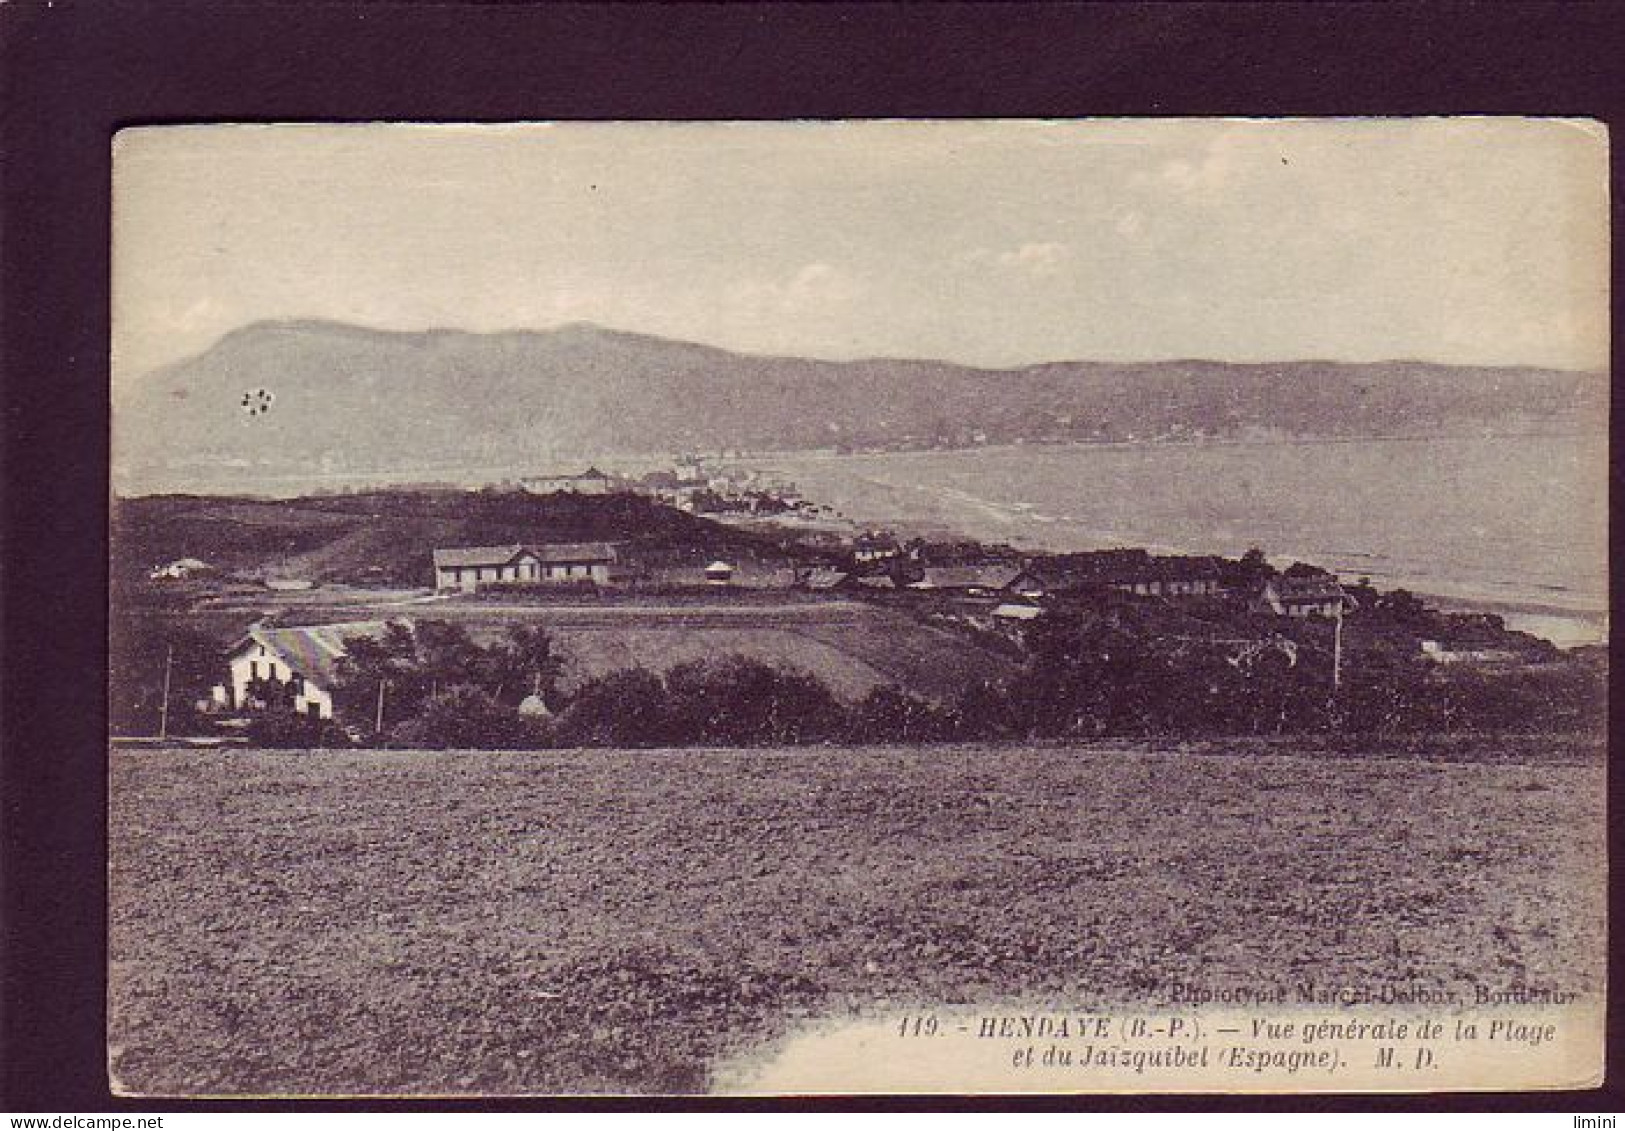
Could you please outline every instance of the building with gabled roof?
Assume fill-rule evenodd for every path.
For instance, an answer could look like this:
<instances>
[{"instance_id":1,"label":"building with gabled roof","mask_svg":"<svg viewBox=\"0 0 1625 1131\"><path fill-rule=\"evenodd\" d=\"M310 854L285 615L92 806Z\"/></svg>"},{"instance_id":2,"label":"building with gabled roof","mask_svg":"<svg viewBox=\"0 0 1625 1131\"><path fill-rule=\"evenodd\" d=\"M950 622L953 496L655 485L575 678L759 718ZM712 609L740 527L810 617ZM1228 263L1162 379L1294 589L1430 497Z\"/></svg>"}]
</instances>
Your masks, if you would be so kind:
<instances>
[{"instance_id":1,"label":"building with gabled roof","mask_svg":"<svg viewBox=\"0 0 1625 1131\"><path fill-rule=\"evenodd\" d=\"M1338 617L1357 606L1354 599L1345 591L1334 576L1294 577L1282 576L1271 578L1265 582L1251 603L1251 611L1299 618L1313 616Z\"/></svg>"},{"instance_id":2,"label":"building with gabled roof","mask_svg":"<svg viewBox=\"0 0 1625 1131\"><path fill-rule=\"evenodd\" d=\"M945 566L929 566L923 569L920 579L909 584L909 588L950 593L963 593L971 595L988 595L1002 592L1024 572L1020 566L1003 564L991 565Z\"/></svg>"},{"instance_id":3,"label":"building with gabled roof","mask_svg":"<svg viewBox=\"0 0 1625 1131\"><path fill-rule=\"evenodd\" d=\"M434 550L435 588L441 591L474 592L483 585L502 583L536 584L574 582L609 583L611 567L618 561L614 547L608 543L594 542L447 548Z\"/></svg>"},{"instance_id":4,"label":"building with gabled roof","mask_svg":"<svg viewBox=\"0 0 1625 1131\"><path fill-rule=\"evenodd\" d=\"M1029 598L1111 590L1152 597L1201 597L1221 594L1225 584L1225 561L1219 557L1183 555L1155 557L1140 549L1098 551L1059 555L1036 562L1016 574L1006 586L1010 591Z\"/></svg>"},{"instance_id":5,"label":"building with gabled roof","mask_svg":"<svg viewBox=\"0 0 1625 1131\"><path fill-rule=\"evenodd\" d=\"M471 593L483 584L499 582L535 582L540 580L542 561L534 552L519 544L495 546L445 548L433 551L436 590L458 590Z\"/></svg>"},{"instance_id":6,"label":"building with gabled roof","mask_svg":"<svg viewBox=\"0 0 1625 1131\"><path fill-rule=\"evenodd\" d=\"M797 584L809 590L818 591L827 591L836 589L848 580L848 572L830 567L816 566L805 570L798 579Z\"/></svg>"},{"instance_id":7,"label":"building with gabled roof","mask_svg":"<svg viewBox=\"0 0 1625 1131\"><path fill-rule=\"evenodd\" d=\"M278 705L287 706L298 714L327 719L333 716L333 695L337 680L339 662L346 652L345 641L361 637L373 639L383 636L389 625L381 620L311 626L281 627L253 626L228 652L230 703L237 710L256 710Z\"/></svg>"}]
</instances>

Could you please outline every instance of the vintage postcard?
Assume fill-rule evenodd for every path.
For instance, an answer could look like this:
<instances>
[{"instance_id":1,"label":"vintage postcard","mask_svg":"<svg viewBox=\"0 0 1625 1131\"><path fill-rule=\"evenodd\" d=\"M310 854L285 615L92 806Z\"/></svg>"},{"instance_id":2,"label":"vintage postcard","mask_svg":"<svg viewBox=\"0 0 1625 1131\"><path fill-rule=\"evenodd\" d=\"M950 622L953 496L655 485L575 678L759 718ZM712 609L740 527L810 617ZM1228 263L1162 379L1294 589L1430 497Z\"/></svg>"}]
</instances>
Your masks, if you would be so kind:
<instances>
[{"instance_id":1,"label":"vintage postcard","mask_svg":"<svg viewBox=\"0 0 1625 1131\"><path fill-rule=\"evenodd\" d=\"M1445 1091L1590 1088L1602 1079L1606 952L1608 136L1594 121L1479 119L173 126L125 130L115 139L109 1073L120 1094L182 1096Z\"/></svg>"}]
</instances>

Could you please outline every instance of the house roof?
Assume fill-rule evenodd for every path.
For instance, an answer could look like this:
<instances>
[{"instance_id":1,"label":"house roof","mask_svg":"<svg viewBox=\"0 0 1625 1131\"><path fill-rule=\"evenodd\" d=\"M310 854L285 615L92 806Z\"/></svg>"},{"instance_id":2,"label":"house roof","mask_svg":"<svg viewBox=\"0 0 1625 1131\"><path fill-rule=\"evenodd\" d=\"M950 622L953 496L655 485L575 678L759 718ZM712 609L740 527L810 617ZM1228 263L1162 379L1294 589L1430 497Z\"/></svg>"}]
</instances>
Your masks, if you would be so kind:
<instances>
[{"instance_id":1,"label":"house roof","mask_svg":"<svg viewBox=\"0 0 1625 1131\"><path fill-rule=\"evenodd\" d=\"M810 589L830 589L839 585L847 579L848 575L845 571L820 567L810 570L805 577L805 584Z\"/></svg>"},{"instance_id":2,"label":"house roof","mask_svg":"<svg viewBox=\"0 0 1625 1131\"><path fill-rule=\"evenodd\" d=\"M613 545L603 542L583 543L558 543L539 545L531 549L542 562L551 564L613 562L617 560Z\"/></svg>"},{"instance_id":3,"label":"house roof","mask_svg":"<svg viewBox=\"0 0 1625 1131\"><path fill-rule=\"evenodd\" d=\"M479 567L503 566L528 553L542 562L551 564L613 562L616 558L613 547L607 543L596 542L592 543L561 543L532 546L513 544L499 546L435 549L434 564L438 568Z\"/></svg>"},{"instance_id":4,"label":"house roof","mask_svg":"<svg viewBox=\"0 0 1625 1131\"><path fill-rule=\"evenodd\" d=\"M1172 556L1155 559L1152 565L1153 575L1165 580L1206 580L1220 578L1225 564L1221 559L1211 556Z\"/></svg>"},{"instance_id":5,"label":"house roof","mask_svg":"<svg viewBox=\"0 0 1625 1131\"><path fill-rule=\"evenodd\" d=\"M434 563L437 568L499 566L511 563L527 549L519 543L499 546L446 548L434 550Z\"/></svg>"},{"instance_id":6,"label":"house roof","mask_svg":"<svg viewBox=\"0 0 1625 1131\"><path fill-rule=\"evenodd\" d=\"M1335 600L1351 600L1338 581L1330 577L1313 577L1301 578L1279 577L1270 582L1278 599L1283 603L1317 603Z\"/></svg>"},{"instance_id":7,"label":"house roof","mask_svg":"<svg viewBox=\"0 0 1625 1131\"><path fill-rule=\"evenodd\" d=\"M1057 590L1106 585L1125 585L1155 581L1221 580L1224 572L1224 560L1211 556L1184 556L1152 557L1142 551L1112 550L1074 554L1038 563L1012 578L1012 582L1024 576L1047 588Z\"/></svg>"},{"instance_id":8,"label":"house roof","mask_svg":"<svg viewBox=\"0 0 1625 1131\"><path fill-rule=\"evenodd\" d=\"M1002 589L1020 577L1024 571L1019 566L1003 565L985 566L946 566L925 568L921 581L913 582L911 587L937 589Z\"/></svg>"},{"instance_id":9,"label":"house roof","mask_svg":"<svg viewBox=\"0 0 1625 1131\"><path fill-rule=\"evenodd\" d=\"M580 474L566 473L545 474L522 477L520 482L541 484L582 482L588 480L611 482L612 477L595 467L590 467Z\"/></svg>"},{"instance_id":10,"label":"house roof","mask_svg":"<svg viewBox=\"0 0 1625 1131\"><path fill-rule=\"evenodd\" d=\"M1003 619L1020 620L1031 620L1036 618L1040 615L1042 610L1035 606L1021 603L1004 603L995 607L992 612L993 616Z\"/></svg>"},{"instance_id":11,"label":"house roof","mask_svg":"<svg viewBox=\"0 0 1625 1131\"><path fill-rule=\"evenodd\" d=\"M325 688L331 688L335 681L338 660L345 654L345 640L358 637L375 638L382 636L387 629L387 621L365 621L313 626L267 628L253 627L232 651L234 657L251 645L263 645L269 652L273 652L295 672Z\"/></svg>"}]
</instances>

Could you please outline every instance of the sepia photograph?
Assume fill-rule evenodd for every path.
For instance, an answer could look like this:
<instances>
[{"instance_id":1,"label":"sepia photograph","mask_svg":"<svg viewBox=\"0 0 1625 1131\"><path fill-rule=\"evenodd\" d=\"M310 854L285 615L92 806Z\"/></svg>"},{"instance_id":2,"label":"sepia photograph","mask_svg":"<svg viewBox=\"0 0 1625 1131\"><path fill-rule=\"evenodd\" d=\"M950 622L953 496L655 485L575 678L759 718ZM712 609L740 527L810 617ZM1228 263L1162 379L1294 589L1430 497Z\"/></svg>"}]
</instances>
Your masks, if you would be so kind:
<instances>
[{"instance_id":1,"label":"sepia photograph","mask_svg":"<svg viewBox=\"0 0 1625 1131\"><path fill-rule=\"evenodd\" d=\"M140 126L113 139L107 1071L116 1095L151 1097L1453 1092L1593 1088L1603 1080L1607 902L1609 136L1599 122L1549 117L1314 119L1165 118Z\"/></svg>"}]
</instances>

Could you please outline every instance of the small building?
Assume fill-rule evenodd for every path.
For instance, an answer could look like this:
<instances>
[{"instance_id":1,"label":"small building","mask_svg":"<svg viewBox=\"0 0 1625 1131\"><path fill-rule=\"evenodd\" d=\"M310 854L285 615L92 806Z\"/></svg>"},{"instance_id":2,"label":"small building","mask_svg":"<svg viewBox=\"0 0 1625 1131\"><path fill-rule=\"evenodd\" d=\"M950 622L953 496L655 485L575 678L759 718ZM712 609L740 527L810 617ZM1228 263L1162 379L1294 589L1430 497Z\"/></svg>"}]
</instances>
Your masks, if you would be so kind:
<instances>
[{"instance_id":1,"label":"small building","mask_svg":"<svg viewBox=\"0 0 1625 1131\"><path fill-rule=\"evenodd\" d=\"M1180 597L1217 595L1221 592L1223 563L1219 559L1210 557L1172 556L1150 559L1139 566L1108 576L1106 583L1113 588L1143 596Z\"/></svg>"},{"instance_id":2,"label":"small building","mask_svg":"<svg viewBox=\"0 0 1625 1131\"><path fill-rule=\"evenodd\" d=\"M1251 602L1250 611L1299 618L1318 616L1330 618L1338 617L1355 608L1355 603L1334 577L1328 575L1308 577L1275 577L1266 581Z\"/></svg>"},{"instance_id":3,"label":"small building","mask_svg":"<svg viewBox=\"0 0 1625 1131\"><path fill-rule=\"evenodd\" d=\"M827 567L811 567L800 578L797 584L811 591L830 591L836 589L848 580L849 574L845 571Z\"/></svg>"},{"instance_id":4,"label":"small building","mask_svg":"<svg viewBox=\"0 0 1625 1131\"><path fill-rule=\"evenodd\" d=\"M212 567L200 559L188 557L175 560L153 568L149 573L150 580L181 580L212 572Z\"/></svg>"},{"instance_id":5,"label":"small building","mask_svg":"<svg viewBox=\"0 0 1625 1131\"><path fill-rule=\"evenodd\" d=\"M565 493L569 494L598 495L610 494L614 487L614 479L594 466L578 475L561 475L529 477L520 480L521 487L528 492L539 494Z\"/></svg>"},{"instance_id":6,"label":"small building","mask_svg":"<svg viewBox=\"0 0 1625 1131\"><path fill-rule=\"evenodd\" d=\"M727 585L732 581L734 574L734 567L725 561L717 560L706 566L704 572L706 583L714 585Z\"/></svg>"},{"instance_id":7,"label":"small building","mask_svg":"<svg viewBox=\"0 0 1625 1131\"><path fill-rule=\"evenodd\" d=\"M988 596L1003 592L1025 572L1017 565L982 565L978 566L931 566L924 569L919 580L910 583L909 588L970 596Z\"/></svg>"},{"instance_id":8,"label":"small building","mask_svg":"<svg viewBox=\"0 0 1625 1131\"><path fill-rule=\"evenodd\" d=\"M895 538L887 534L870 532L859 536L853 541L852 552L853 561L860 563L871 563L888 560L901 554L901 547Z\"/></svg>"},{"instance_id":9,"label":"small building","mask_svg":"<svg viewBox=\"0 0 1625 1131\"><path fill-rule=\"evenodd\" d=\"M1042 610L1034 605L1018 602L1006 602L998 605L993 609L991 614L996 620L1008 623L1024 623L1032 621L1041 615Z\"/></svg>"},{"instance_id":10,"label":"small building","mask_svg":"<svg viewBox=\"0 0 1625 1131\"><path fill-rule=\"evenodd\" d=\"M1485 648L1475 649L1458 649L1449 647L1435 640L1421 640L1420 645L1421 656L1425 661L1441 664L1510 664L1520 661L1519 653L1506 649Z\"/></svg>"},{"instance_id":11,"label":"small building","mask_svg":"<svg viewBox=\"0 0 1625 1131\"><path fill-rule=\"evenodd\" d=\"M230 649L228 657L230 676L229 693L230 705L237 710L252 712L283 704L299 714L326 719L333 716L333 693L336 683L338 661L345 655L345 641L359 637L376 638L386 630L385 622L370 621L301 627L268 628L254 627Z\"/></svg>"},{"instance_id":12,"label":"small building","mask_svg":"<svg viewBox=\"0 0 1625 1131\"><path fill-rule=\"evenodd\" d=\"M1022 568L1006 586L1006 590L1010 593L1029 600L1038 600L1048 596L1051 592L1064 586L1060 585L1057 578L1050 576L1047 572L1030 568Z\"/></svg>"}]
</instances>

